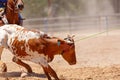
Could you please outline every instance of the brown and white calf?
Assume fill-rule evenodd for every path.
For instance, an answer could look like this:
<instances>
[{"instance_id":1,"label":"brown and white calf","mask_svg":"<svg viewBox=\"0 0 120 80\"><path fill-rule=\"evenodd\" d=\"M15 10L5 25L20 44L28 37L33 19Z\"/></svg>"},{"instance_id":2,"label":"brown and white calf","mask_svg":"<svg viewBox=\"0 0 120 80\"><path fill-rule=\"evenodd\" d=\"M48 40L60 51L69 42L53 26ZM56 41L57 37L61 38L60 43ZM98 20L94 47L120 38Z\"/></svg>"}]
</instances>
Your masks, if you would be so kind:
<instances>
[{"instance_id":1,"label":"brown and white calf","mask_svg":"<svg viewBox=\"0 0 120 80\"><path fill-rule=\"evenodd\" d=\"M72 37L68 37L64 39L62 39L54 37L49 36L43 32L35 30L29 30L20 26L16 25L5 25L1 27L0 28L0 46L8 49L12 52L16 59L23 60L31 61L33 62L41 65L48 79L49 80L51 80L51 76L55 78L55 80L59 80L59 79L56 73L50 66L50 65L47 63L52 61L55 55L59 54L71 65L76 64L75 47L74 41Z\"/></svg>"}]
</instances>

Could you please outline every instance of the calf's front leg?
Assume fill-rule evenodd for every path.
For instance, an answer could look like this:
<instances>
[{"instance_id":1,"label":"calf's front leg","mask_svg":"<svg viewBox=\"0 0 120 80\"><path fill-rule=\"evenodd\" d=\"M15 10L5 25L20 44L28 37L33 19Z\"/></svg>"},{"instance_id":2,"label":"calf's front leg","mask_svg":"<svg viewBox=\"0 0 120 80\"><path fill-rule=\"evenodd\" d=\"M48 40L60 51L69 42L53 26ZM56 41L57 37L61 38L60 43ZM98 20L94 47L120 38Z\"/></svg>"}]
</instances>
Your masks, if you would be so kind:
<instances>
[{"instance_id":1,"label":"calf's front leg","mask_svg":"<svg viewBox=\"0 0 120 80\"><path fill-rule=\"evenodd\" d=\"M54 80L59 80L59 79L55 71L48 65L49 66L44 67L46 66L42 66L43 69L48 79L48 80L52 80L50 76L54 77L56 79Z\"/></svg>"}]
</instances>

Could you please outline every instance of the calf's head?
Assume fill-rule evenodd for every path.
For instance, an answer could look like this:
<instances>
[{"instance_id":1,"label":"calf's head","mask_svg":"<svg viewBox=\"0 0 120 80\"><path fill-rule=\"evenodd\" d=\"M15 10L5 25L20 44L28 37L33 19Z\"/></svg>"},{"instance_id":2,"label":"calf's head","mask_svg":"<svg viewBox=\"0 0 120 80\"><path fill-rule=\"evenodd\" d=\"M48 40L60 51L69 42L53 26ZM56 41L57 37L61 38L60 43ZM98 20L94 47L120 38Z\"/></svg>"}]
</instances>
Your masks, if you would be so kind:
<instances>
[{"instance_id":1,"label":"calf's head","mask_svg":"<svg viewBox=\"0 0 120 80\"><path fill-rule=\"evenodd\" d=\"M75 46L73 37L68 36L68 37L63 40L65 41L59 40L58 39L58 43L61 44L62 49L62 53L61 54L64 59L71 65L76 64L76 59L75 50Z\"/></svg>"}]
</instances>

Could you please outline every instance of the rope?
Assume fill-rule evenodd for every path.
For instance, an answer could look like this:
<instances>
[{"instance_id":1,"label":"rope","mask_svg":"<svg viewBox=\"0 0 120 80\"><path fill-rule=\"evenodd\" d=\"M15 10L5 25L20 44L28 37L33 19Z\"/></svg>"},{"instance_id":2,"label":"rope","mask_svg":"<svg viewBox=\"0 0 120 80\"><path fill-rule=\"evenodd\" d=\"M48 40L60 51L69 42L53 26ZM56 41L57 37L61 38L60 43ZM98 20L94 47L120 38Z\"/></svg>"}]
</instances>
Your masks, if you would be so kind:
<instances>
[{"instance_id":1,"label":"rope","mask_svg":"<svg viewBox=\"0 0 120 80\"><path fill-rule=\"evenodd\" d=\"M101 32L90 35L87 36L79 39L74 41L76 42L87 39L95 37L101 34L107 33L111 31L120 29L120 28L115 28L113 29L109 30L111 29Z\"/></svg>"},{"instance_id":2,"label":"rope","mask_svg":"<svg viewBox=\"0 0 120 80\"><path fill-rule=\"evenodd\" d=\"M83 40L90 38L95 37L101 34L108 32L109 31L105 31L97 33L84 37L79 39L74 42L77 42Z\"/></svg>"}]
</instances>

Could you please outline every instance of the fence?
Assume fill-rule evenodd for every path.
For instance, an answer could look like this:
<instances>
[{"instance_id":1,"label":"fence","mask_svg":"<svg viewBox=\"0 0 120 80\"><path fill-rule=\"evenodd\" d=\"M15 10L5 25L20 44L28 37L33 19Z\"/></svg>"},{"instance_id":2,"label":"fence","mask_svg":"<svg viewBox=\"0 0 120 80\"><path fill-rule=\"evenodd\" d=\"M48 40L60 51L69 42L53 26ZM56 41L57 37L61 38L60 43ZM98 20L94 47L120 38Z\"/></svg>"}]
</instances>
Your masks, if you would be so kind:
<instances>
[{"instance_id":1,"label":"fence","mask_svg":"<svg viewBox=\"0 0 120 80\"><path fill-rule=\"evenodd\" d=\"M65 32L70 33L76 33L76 32L80 34L86 33L86 34L91 32L92 33L97 33L106 31L108 33L109 30L119 28L120 26L120 14L115 14L111 15L105 15L89 16L71 16L63 17L47 18L42 18L28 19L24 21L24 26L28 27L29 28L35 28L41 30L45 32L52 33L60 32L61 33Z\"/></svg>"}]
</instances>

